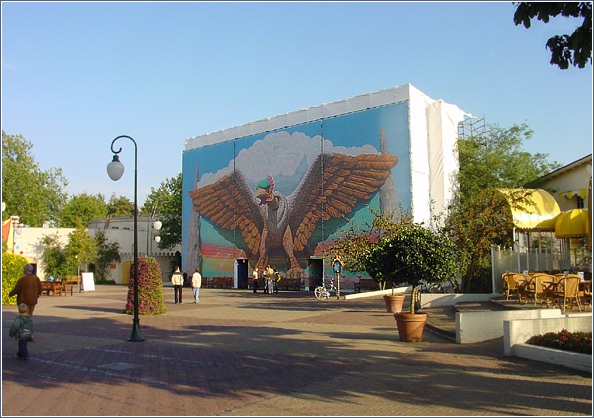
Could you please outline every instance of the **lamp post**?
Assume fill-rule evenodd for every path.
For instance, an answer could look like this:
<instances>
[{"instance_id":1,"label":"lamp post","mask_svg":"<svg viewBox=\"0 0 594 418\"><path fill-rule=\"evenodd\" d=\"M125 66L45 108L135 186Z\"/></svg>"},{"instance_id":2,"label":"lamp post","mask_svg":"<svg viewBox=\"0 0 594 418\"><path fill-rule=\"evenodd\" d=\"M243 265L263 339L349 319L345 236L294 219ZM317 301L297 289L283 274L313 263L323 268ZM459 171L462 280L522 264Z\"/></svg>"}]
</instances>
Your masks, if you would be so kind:
<instances>
[{"instance_id":1,"label":"lamp post","mask_svg":"<svg viewBox=\"0 0 594 418\"><path fill-rule=\"evenodd\" d=\"M107 171L110 178L115 181L119 180L122 176L124 171L124 166L119 160L118 154L122 151L121 147L116 151L114 147L115 142L121 138L125 138L130 139L134 145L134 208L133 218L134 240L133 247L134 259L133 263L134 269L133 297L134 295L133 305L134 309L133 326L132 332L129 341L136 342L140 342L145 341L141 333L139 321L138 304L138 243L137 220L137 145L134 139L126 135L121 135L112 140L111 146L111 150L114 154L113 159L107 166Z\"/></svg>"}]
</instances>

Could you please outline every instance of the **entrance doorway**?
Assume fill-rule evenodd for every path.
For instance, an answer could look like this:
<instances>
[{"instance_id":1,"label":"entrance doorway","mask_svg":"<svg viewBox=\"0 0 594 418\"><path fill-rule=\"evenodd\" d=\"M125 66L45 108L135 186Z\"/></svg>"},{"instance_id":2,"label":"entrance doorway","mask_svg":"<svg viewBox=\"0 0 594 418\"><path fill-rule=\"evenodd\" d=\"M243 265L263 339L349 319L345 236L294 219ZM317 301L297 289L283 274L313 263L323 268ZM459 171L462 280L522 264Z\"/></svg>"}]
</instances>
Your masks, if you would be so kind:
<instances>
[{"instance_id":1,"label":"entrance doorway","mask_svg":"<svg viewBox=\"0 0 594 418\"><path fill-rule=\"evenodd\" d=\"M322 285L323 269L323 258L309 258L308 263L309 278L308 283L306 280L305 290L313 291L316 287Z\"/></svg>"},{"instance_id":2,"label":"entrance doorway","mask_svg":"<svg viewBox=\"0 0 594 418\"><path fill-rule=\"evenodd\" d=\"M241 289L247 289L248 285L248 259L235 259L235 282L234 284L236 288Z\"/></svg>"}]
</instances>

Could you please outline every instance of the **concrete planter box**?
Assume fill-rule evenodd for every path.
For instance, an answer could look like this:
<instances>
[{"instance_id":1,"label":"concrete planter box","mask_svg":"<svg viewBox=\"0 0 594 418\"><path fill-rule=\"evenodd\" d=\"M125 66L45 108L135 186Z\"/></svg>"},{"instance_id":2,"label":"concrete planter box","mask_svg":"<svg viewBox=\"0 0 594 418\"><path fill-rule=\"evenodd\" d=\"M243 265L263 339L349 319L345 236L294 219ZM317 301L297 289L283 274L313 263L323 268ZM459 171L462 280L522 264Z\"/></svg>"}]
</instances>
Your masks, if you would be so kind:
<instances>
[{"instance_id":1,"label":"concrete planter box","mask_svg":"<svg viewBox=\"0 0 594 418\"><path fill-rule=\"evenodd\" d=\"M558 365L576 370L592 373L592 356L587 354L578 353L522 343L520 344L515 344L512 348L512 353L514 356L549 364Z\"/></svg>"}]
</instances>

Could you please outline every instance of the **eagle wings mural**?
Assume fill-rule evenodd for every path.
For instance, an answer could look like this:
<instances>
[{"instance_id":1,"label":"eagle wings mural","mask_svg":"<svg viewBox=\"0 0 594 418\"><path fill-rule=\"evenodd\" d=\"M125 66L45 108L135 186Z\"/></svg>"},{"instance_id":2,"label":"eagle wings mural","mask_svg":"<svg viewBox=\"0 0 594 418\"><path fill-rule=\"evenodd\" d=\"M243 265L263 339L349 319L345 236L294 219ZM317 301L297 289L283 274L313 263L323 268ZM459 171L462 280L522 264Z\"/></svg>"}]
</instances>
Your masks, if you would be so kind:
<instances>
[{"instance_id":1,"label":"eagle wings mural","mask_svg":"<svg viewBox=\"0 0 594 418\"><path fill-rule=\"evenodd\" d=\"M296 255L304 251L321 220L327 221L334 218L341 218L352 211L356 205L370 199L379 190L391 173L398 160L396 156L385 154L363 154L352 156L336 153L323 153L316 157L295 190L287 196L275 190L274 179L270 176L258 184L257 189L253 191L239 169L219 179L215 182L189 192L195 210L217 228L230 231L239 230L245 243L245 248L239 245L246 253L252 265L261 269L270 263L270 254L284 251L289 268L286 277L296 277L304 272L299 263ZM316 243L326 238L316 236Z\"/></svg>"}]
</instances>

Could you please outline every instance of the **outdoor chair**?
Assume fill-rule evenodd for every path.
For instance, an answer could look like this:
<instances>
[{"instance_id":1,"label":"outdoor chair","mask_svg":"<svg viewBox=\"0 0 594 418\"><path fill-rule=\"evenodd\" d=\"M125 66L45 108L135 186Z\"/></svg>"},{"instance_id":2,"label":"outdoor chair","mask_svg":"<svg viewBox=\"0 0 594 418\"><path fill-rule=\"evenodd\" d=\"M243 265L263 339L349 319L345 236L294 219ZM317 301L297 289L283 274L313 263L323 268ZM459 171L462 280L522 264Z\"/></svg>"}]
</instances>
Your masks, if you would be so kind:
<instances>
[{"instance_id":1,"label":"outdoor chair","mask_svg":"<svg viewBox=\"0 0 594 418\"><path fill-rule=\"evenodd\" d=\"M528 299L533 300L535 307L538 302L542 304L546 303L548 305L552 302L555 295L552 292L555 280L554 276L549 275L545 273L535 273L531 275L527 290L527 295Z\"/></svg>"},{"instance_id":2,"label":"outdoor chair","mask_svg":"<svg viewBox=\"0 0 594 418\"><path fill-rule=\"evenodd\" d=\"M517 282L515 277L517 273L505 273L501 276L503 276L503 284L504 294L506 301L510 299L510 297L514 296L518 297L518 289Z\"/></svg>"},{"instance_id":3,"label":"outdoor chair","mask_svg":"<svg viewBox=\"0 0 594 418\"><path fill-rule=\"evenodd\" d=\"M579 295L579 287L581 279L579 276L568 276L560 279L560 280L556 287L555 296L555 304L558 304L561 309L564 314L567 307L570 306L577 305L580 312L582 311Z\"/></svg>"},{"instance_id":4,"label":"outdoor chair","mask_svg":"<svg viewBox=\"0 0 594 418\"><path fill-rule=\"evenodd\" d=\"M529 289L531 278L527 275L516 273L513 277L516 284L516 292L518 297L518 301L521 303L525 300L527 300L529 296Z\"/></svg>"}]
</instances>

